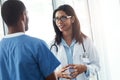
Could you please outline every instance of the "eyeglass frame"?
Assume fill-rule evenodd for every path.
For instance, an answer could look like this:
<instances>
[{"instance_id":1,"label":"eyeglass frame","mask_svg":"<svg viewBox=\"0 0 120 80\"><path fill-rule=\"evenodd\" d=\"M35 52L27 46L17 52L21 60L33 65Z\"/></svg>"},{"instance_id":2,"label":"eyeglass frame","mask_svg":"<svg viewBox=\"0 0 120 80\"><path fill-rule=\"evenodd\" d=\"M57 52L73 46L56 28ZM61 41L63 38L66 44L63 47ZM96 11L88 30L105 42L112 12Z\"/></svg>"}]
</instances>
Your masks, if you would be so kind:
<instances>
[{"instance_id":1,"label":"eyeglass frame","mask_svg":"<svg viewBox=\"0 0 120 80\"><path fill-rule=\"evenodd\" d=\"M57 17L53 18L53 21L58 22L59 20L63 22L64 22L68 19L72 17L73 16L63 16L59 18Z\"/></svg>"}]
</instances>

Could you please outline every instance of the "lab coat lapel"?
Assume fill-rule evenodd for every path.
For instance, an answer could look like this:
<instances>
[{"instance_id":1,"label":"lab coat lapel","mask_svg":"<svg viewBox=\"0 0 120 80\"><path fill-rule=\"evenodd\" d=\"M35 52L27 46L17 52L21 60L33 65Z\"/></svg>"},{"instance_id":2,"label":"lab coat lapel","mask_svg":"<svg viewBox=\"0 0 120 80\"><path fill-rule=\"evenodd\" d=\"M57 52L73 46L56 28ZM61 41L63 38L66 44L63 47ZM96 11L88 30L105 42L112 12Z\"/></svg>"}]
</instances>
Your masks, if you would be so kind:
<instances>
[{"instance_id":1,"label":"lab coat lapel","mask_svg":"<svg viewBox=\"0 0 120 80\"><path fill-rule=\"evenodd\" d=\"M63 63L62 64L61 66L66 66L68 64L67 59L66 53L63 45L60 45L59 48L59 53L58 51L59 57L59 59L62 61L59 61Z\"/></svg>"},{"instance_id":2,"label":"lab coat lapel","mask_svg":"<svg viewBox=\"0 0 120 80\"><path fill-rule=\"evenodd\" d=\"M77 43L74 45L73 56L73 63L76 64L80 64L81 62L80 58L83 53L82 46L81 44Z\"/></svg>"}]
</instances>

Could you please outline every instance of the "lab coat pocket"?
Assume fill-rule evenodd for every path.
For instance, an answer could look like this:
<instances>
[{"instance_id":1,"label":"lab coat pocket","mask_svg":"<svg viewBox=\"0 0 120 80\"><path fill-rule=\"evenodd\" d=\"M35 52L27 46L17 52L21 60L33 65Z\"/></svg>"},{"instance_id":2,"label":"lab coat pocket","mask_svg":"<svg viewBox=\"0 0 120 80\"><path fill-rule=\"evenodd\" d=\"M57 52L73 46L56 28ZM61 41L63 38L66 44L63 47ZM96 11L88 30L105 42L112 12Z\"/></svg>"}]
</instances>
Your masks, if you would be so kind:
<instances>
[{"instance_id":1,"label":"lab coat pocket","mask_svg":"<svg viewBox=\"0 0 120 80\"><path fill-rule=\"evenodd\" d=\"M81 62L84 64L89 64L90 62L89 57L85 51L84 53L79 56L81 57L79 57Z\"/></svg>"}]
</instances>

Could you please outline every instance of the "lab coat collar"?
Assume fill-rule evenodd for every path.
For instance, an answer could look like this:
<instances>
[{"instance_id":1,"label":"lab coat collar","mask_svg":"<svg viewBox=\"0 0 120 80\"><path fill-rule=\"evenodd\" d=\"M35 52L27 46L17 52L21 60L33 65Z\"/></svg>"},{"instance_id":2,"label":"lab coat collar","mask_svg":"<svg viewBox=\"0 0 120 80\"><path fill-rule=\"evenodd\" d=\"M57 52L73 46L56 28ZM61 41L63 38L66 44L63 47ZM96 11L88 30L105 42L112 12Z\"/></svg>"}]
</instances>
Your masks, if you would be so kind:
<instances>
[{"instance_id":1,"label":"lab coat collar","mask_svg":"<svg viewBox=\"0 0 120 80\"><path fill-rule=\"evenodd\" d=\"M74 46L74 45L76 42L75 38L74 40L73 38L72 42L70 46L66 43L64 39L62 38L61 44L62 42L63 46L70 47Z\"/></svg>"}]
</instances>

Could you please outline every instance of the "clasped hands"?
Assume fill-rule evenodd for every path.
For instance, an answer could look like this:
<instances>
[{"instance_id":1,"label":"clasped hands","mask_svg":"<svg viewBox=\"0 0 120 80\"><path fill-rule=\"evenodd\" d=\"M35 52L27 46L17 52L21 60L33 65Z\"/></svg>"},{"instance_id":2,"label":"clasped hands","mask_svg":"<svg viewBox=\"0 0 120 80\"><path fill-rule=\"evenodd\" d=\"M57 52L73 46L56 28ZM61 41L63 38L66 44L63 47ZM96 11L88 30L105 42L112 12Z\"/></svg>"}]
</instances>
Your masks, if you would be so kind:
<instances>
[{"instance_id":1,"label":"clasped hands","mask_svg":"<svg viewBox=\"0 0 120 80\"><path fill-rule=\"evenodd\" d=\"M58 71L57 70L56 74L58 78L63 78L70 79L75 78L80 74L86 71L87 69L87 67L85 65L81 64L70 64L62 68Z\"/></svg>"}]
</instances>

